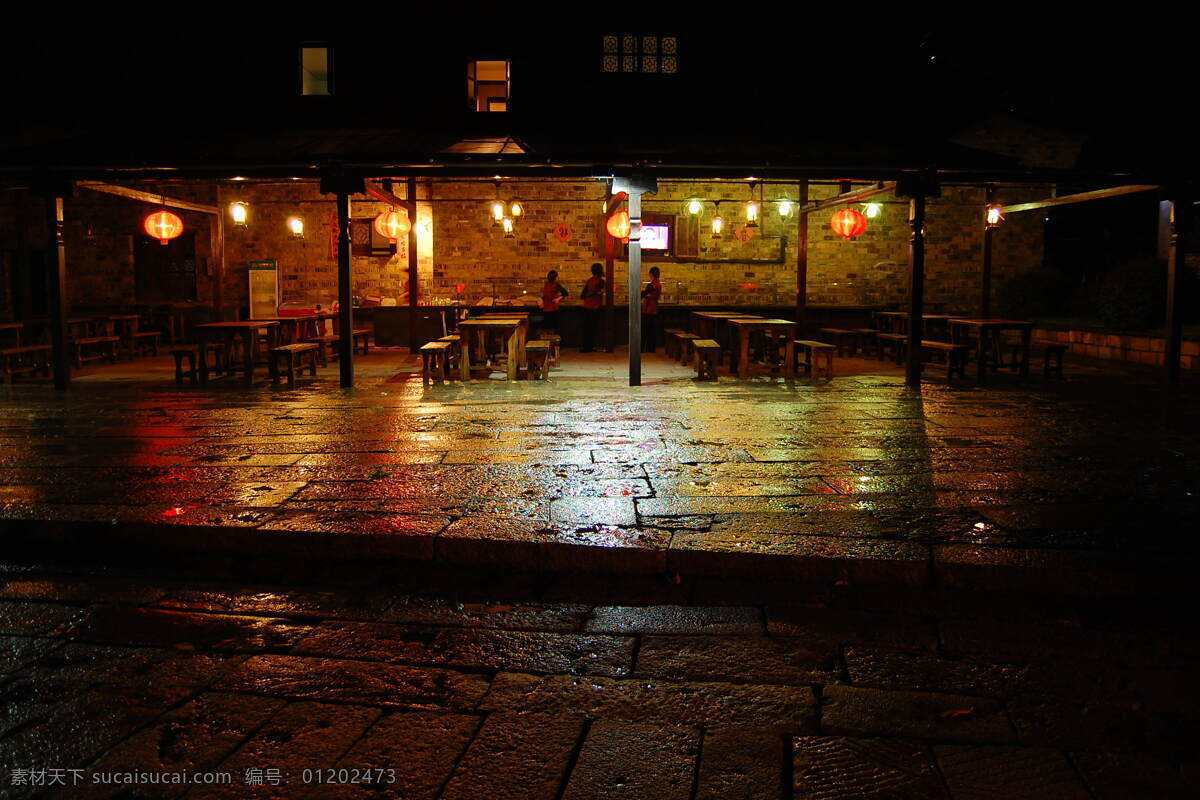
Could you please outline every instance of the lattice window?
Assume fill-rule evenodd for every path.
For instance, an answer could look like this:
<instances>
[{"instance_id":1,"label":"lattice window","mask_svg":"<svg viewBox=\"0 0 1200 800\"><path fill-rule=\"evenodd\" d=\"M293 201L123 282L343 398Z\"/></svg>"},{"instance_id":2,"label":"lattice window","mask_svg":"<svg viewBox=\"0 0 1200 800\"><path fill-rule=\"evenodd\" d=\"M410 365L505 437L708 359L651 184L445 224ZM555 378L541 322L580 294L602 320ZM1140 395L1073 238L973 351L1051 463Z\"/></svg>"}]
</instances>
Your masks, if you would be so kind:
<instances>
[{"instance_id":1,"label":"lattice window","mask_svg":"<svg viewBox=\"0 0 1200 800\"><path fill-rule=\"evenodd\" d=\"M609 73L671 74L677 73L679 68L678 53L679 44L677 36L638 35L630 34L609 34L602 37L602 72Z\"/></svg>"}]
</instances>

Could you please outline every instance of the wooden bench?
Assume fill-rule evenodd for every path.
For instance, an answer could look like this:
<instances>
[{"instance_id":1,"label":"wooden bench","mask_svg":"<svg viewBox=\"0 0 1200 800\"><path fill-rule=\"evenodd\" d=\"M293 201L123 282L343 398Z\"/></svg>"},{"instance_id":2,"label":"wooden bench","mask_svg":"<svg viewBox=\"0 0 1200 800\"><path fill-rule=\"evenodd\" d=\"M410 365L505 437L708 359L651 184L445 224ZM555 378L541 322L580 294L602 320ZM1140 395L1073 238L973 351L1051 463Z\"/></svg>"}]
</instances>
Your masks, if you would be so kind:
<instances>
[{"instance_id":1,"label":"wooden bench","mask_svg":"<svg viewBox=\"0 0 1200 800\"><path fill-rule=\"evenodd\" d=\"M876 341L879 357L884 358L890 356L895 363L902 363L907 346L908 338L905 334L889 333L876 333Z\"/></svg>"},{"instance_id":2,"label":"wooden bench","mask_svg":"<svg viewBox=\"0 0 1200 800\"><path fill-rule=\"evenodd\" d=\"M530 379L545 380L548 376L551 343L547 340L539 339L525 342L525 350L528 373Z\"/></svg>"},{"instance_id":3,"label":"wooden bench","mask_svg":"<svg viewBox=\"0 0 1200 800\"><path fill-rule=\"evenodd\" d=\"M295 388L296 374L298 365L301 372L307 367L311 376L315 377L317 373L317 359L319 347L314 343L296 343L279 346L270 350L270 360L269 367L273 385L278 385L283 377L286 376L288 388ZM280 367L281 361L286 369L281 372Z\"/></svg>"},{"instance_id":4,"label":"wooden bench","mask_svg":"<svg viewBox=\"0 0 1200 800\"><path fill-rule=\"evenodd\" d=\"M370 347L369 338L369 331L366 329L354 329L352 332L352 347L354 353L369 354Z\"/></svg>"},{"instance_id":5,"label":"wooden bench","mask_svg":"<svg viewBox=\"0 0 1200 800\"><path fill-rule=\"evenodd\" d=\"M135 356L158 356L159 352L159 338L162 334L158 331L140 331L133 335L132 349Z\"/></svg>"},{"instance_id":6,"label":"wooden bench","mask_svg":"<svg viewBox=\"0 0 1200 800\"><path fill-rule=\"evenodd\" d=\"M797 362L797 366L803 367L806 375L814 375L814 370L823 371L826 378L833 379L833 358L837 349L836 345L810 340L794 340ZM824 365L818 365L817 358L821 359Z\"/></svg>"},{"instance_id":7,"label":"wooden bench","mask_svg":"<svg viewBox=\"0 0 1200 800\"><path fill-rule=\"evenodd\" d=\"M720 343L710 339L695 339L688 340L695 353L696 381L717 381L717 367L721 351Z\"/></svg>"},{"instance_id":8,"label":"wooden bench","mask_svg":"<svg viewBox=\"0 0 1200 800\"><path fill-rule=\"evenodd\" d=\"M924 362L928 367L946 367L946 379L951 381L954 377L965 378L965 373L969 349L967 345L957 344L928 340L922 340L921 345L923 351L932 351L943 355L946 361Z\"/></svg>"},{"instance_id":9,"label":"wooden bench","mask_svg":"<svg viewBox=\"0 0 1200 800\"><path fill-rule=\"evenodd\" d=\"M120 342L120 338L115 336L98 336L74 339L72 343L75 349L75 362L77 368L82 368L85 362L101 360L106 360L110 363L117 363L117 347Z\"/></svg>"},{"instance_id":10,"label":"wooden bench","mask_svg":"<svg viewBox=\"0 0 1200 800\"><path fill-rule=\"evenodd\" d=\"M444 342L449 345L446 357L446 363L448 371L447 380L454 370L458 369L459 358L461 357L461 336L458 334L449 334L436 340L440 342Z\"/></svg>"},{"instance_id":11,"label":"wooden bench","mask_svg":"<svg viewBox=\"0 0 1200 800\"><path fill-rule=\"evenodd\" d=\"M539 330L537 339L549 342L550 346L548 361L549 366L556 367L560 365L561 335L555 332L549 331L544 332Z\"/></svg>"},{"instance_id":12,"label":"wooden bench","mask_svg":"<svg viewBox=\"0 0 1200 800\"><path fill-rule=\"evenodd\" d=\"M853 328L852 331L856 336L858 351L863 353L864 355L877 353L878 349L876 338L877 330L873 328Z\"/></svg>"},{"instance_id":13,"label":"wooden bench","mask_svg":"<svg viewBox=\"0 0 1200 800\"><path fill-rule=\"evenodd\" d=\"M1043 347L1043 374L1046 378L1052 375L1063 379L1063 359L1068 347L1066 343L1050 342L1039 342L1038 346Z\"/></svg>"},{"instance_id":14,"label":"wooden bench","mask_svg":"<svg viewBox=\"0 0 1200 800\"><path fill-rule=\"evenodd\" d=\"M835 328L820 328L819 332L833 339L833 344L838 348L838 355L854 356L856 350L858 336L854 330Z\"/></svg>"},{"instance_id":15,"label":"wooden bench","mask_svg":"<svg viewBox=\"0 0 1200 800\"><path fill-rule=\"evenodd\" d=\"M0 350L0 371L3 375L5 382L11 383L16 375L27 373L39 373L47 377L51 374L50 355L52 349L51 345L30 345L30 346L7 348Z\"/></svg>"},{"instance_id":16,"label":"wooden bench","mask_svg":"<svg viewBox=\"0 0 1200 800\"><path fill-rule=\"evenodd\" d=\"M340 340L338 336L334 334L325 334L315 337L302 337L299 342L318 345L318 364L323 367L327 366L330 361L336 361L339 355L338 346Z\"/></svg>"},{"instance_id":17,"label":"wooden bench","mask_svg":"<svg viewBox=\"0 0 1200 800\"><path fill-rule=\"evenodd\" d=\"M684 332L677 328L667 328L663 331L665 339L664 353L668 358L677 360L677 355L676 351L678 344L677 334Z\"/></svg>"},{"instance_id":18,"label":"wooden bench","mask_svg":"<svg viewBox=\"0 0 1200 800\"><path fill-rule=\"evenodd\" d=\"M184 344L172 347L169 351L175 361L175 383L181 385L187 377L193 385L199 381L198 358L199 346L194 344ZM206 350L213 353L215 361L214 367L217 374L224 374L229 372L226 352L224 343L207 343ZM185 371L183 363L186 359L188 365Z\"/></svg>"},{"instance_id":19,"label":"wooden bench","mask_svg":"<svg viewBox=\"0 0 1200 800\"><path fill-rule=\"evenodd\" d=\"M681 364L685 364L691 362L694 356L694 342L700 338L695 334L684 331L680 331L672 335L676 343L674 352L676 360Z\"/></svg>"},{"instance_id":20,"label":"wooden bench","mask_svg":"<svg viewBox=\"0 0 1200 800\"><path fill-rule=\"evenodd\" d=\"M427 385L434 380L449 380L449 357L452 343L444 341L431 341L420 347L419 352L422 359L422 372L423 384Z\"/></svg>"}]
</instances>

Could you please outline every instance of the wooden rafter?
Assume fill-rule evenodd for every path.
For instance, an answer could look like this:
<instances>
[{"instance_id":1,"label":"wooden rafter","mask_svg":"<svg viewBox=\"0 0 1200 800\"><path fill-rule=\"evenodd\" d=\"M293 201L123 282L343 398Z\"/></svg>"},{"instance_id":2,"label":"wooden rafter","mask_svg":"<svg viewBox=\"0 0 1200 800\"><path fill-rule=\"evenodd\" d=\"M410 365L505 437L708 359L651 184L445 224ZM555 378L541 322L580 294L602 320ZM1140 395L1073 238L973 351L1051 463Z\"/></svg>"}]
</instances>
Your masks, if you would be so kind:
<instances>
[{"instance_id":1,"label":"wooden rafter","mask_svg":"<svg viewBox=\"0 0 1200 800\"><path fill-rule=\"evenodd\" d=\"M164 205L168 207L211 215L220 216L220 211L217 207L174 198L117 185L94 181L81 181L76 183L78 187L126 198L155 205Z\"/></svg>"},{"instance_id":2,"label":"wooden rafter","mask_svg":"<svg viewBox=\"0 0 1200 800\"><path fill-rule=\"evenodd\" d=\"M378 200L407 210L412 211L412 205L410 202L400 198L390 191L371 181L364 181L365 193Z\"/></svg>"},{"instance_id":3,"label":"wooden rafter","mask_svg":"<svg viewBox=\"0 0 1200 800\"><path fill-rule=\"evenodd\" d=\"M1161 189L1159 185L1126 185L1051 198L1044 200L1003 206L1001 212L1005 214L1021 212L1108 198Z\"/></svg>"},{"instance_id":4,"label":"wooden rafter","mask_svg":"<svg viewBox=\"0 0 1200 800\"><path fill-rule=\"evenodd\" d=\"M839 194L835 196L818 201L804 208L799 209L799 214L806 214L841 205L858 202L880 194L894 191L896 187L896 182L884 182L865 188Z\"/></svg>"}]
</instances>

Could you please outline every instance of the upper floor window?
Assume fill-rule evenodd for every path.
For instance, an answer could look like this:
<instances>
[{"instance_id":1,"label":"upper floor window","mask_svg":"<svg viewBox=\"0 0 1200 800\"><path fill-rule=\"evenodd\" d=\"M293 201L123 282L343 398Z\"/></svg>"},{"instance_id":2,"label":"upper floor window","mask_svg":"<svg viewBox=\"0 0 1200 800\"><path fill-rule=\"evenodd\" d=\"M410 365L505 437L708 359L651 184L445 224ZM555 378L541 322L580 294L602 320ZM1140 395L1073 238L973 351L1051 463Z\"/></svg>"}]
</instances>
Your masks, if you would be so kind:
<instances>
[{"instance_id":1,"label":"upper floor window","mask_svg":"<svg viewBox=\"0 0 1200 800\"><path fill-rule=\"evenodd\" d=\"M663 36L625 34L621 35L605 35L602 39L602 71L609 73L675 74L678 70L678 38L674 36Z\"/></svg>"},{"instance_id":2,"label":"upper floor window","mask_svg":"<svg viewBox=\"0 0 1200 800\"><path fill-rule=\"evenodd\" d=\"M300 51L300 86L301 94L307 96L312 95L317 96L333 94L333 57L332 48L325 46L301 46Z\"/></svg>"},{"instance_id":3,"label":"upper floor window","mask_svg":"<svg viewBox=\"0 0 1200 800\"><path fill-rule=\"evenodd\" d=\"M510 92L510 62L506 60L477 60L468 63L468 98L475 111L507 111L509 106Z\"/></svg>"}]
</instances>

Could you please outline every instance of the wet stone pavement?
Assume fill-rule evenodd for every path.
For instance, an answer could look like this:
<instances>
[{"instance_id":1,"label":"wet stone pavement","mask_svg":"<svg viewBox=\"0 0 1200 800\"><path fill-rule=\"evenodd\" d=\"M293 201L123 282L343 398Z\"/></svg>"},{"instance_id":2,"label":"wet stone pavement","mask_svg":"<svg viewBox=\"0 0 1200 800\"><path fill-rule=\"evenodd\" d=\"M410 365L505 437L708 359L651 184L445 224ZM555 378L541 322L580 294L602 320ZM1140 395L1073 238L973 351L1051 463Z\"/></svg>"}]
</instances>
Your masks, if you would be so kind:
<instances>
[{"instance_id":1,"label":"wet stone pavement","mask_svg":"<svg viewBox=\"0 0 1200 800\"><path fill-rule=\"evenodd\" d=\"M1058 594L802 583L794 580L644 577L404 566L382 572L351 570L306 583L264 580L198 561L184 567L109 568L11 563L0 566L0 793L5 798L285 798L765 800L812 798L1192 798L1198 781L1196 659L1200 646L1191 604L1165 605L1154 598L1068 598ZM129 774L226 776L222 785L112 783Z\"/></svg>"},{"instance_id":2,"label":"wet stone pavement","mask_svg":"<svg viewBox=\"0 0 1200 800\"><path fill-rule=\"evenodd\" d=\"M997 379L986 388L928 383L919 396L906 389L892 365L842 358L836 380L728 379L697 385L685 369L654 355L646 358L646 386L629 390L622 356L568 354L550 382L479 382L423 387L408 355L382 351L358 359L358 389L341 391L334 366L292 391L217 381L206 387L175 387L166 358L85 370L66 396L34 383L0 388L0 518L7 547L92 553L102 562L144 552L286 554L302 559L410 560L628 574L735 575L1000 588L1055 584L1077 591L1137 590L1195 565L1200 448L1195 399L1178 404L1174 426L1162 427L1155 374L1072 363L1067 381Z\"/></svg>"}]
</instances>

